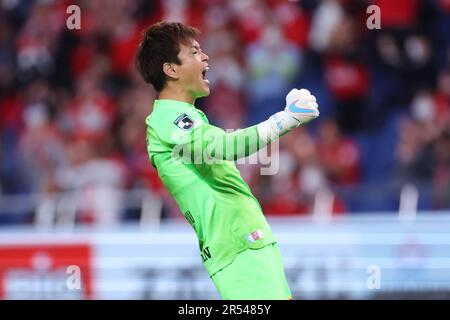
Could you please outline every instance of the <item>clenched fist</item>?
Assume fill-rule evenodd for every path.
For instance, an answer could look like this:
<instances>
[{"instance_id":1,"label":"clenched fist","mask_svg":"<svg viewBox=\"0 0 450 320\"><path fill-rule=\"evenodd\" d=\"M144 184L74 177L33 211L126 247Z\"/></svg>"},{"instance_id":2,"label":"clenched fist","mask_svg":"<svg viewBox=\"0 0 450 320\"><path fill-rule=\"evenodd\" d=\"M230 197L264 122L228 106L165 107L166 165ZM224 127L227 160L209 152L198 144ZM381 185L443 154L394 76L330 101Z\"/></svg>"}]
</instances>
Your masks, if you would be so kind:
<instances>
[{"instance_id":1,"label":"clenched fist","mask_svg":"<svg viewBox=\"0 0 450 320\"><path fill-rule=\"evenodd\" d=\"M292 89L286 97L286 104L285 111L299 122L298 125L306 123L318 117L320 113L319 114L318 105L315 96L311 94L309 90L305 89Z\"/></svg>"}]
</instances>

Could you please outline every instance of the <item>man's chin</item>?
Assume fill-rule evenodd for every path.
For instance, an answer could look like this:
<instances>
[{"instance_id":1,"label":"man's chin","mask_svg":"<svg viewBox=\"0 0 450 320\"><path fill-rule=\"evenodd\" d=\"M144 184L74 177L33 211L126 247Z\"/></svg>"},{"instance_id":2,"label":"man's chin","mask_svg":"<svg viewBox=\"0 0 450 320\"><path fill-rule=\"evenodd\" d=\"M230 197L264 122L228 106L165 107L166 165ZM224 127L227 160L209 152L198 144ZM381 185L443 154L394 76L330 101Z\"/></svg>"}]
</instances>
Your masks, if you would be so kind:
<instances>
[{"instance_id":1,"label":"man's chin","mask_svg":"<svg viewBox=\"0 0 450 320\"><path fill-rule=\"evenodd\" d=\"M201 98L206 97L210 95L210 89L208 88L209 89L205 89L200 92L197 96L197 98Z\"/></svg>"}]
</instances>

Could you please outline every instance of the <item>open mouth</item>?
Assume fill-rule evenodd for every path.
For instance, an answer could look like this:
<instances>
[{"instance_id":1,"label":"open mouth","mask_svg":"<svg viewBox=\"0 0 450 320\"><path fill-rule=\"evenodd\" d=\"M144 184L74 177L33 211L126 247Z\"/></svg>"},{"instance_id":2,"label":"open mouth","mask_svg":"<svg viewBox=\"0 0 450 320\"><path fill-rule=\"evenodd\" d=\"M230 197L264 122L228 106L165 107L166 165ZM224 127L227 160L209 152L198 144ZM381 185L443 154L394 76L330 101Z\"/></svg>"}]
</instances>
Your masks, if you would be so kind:
<instances>
[{"instance_id":1,"label":"open mouth","mask_svg":"<svg viewBox=\"0 0 450 320\"><path fill-rule=\"evenodd\" d=\"M209 66L207 66L203 69L202 74L202 79L209 84L209 80L207 79L206 74L209 69Z\"/></svg>"}]
</instances>

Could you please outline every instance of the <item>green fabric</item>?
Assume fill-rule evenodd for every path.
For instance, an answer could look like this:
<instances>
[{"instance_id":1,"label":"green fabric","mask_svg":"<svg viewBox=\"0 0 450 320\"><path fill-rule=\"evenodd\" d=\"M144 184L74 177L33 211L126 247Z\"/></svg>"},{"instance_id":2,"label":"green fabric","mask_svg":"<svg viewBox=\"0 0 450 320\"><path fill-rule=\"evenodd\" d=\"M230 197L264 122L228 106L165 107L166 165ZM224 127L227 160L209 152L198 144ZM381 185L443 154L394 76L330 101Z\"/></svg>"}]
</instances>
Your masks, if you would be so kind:
<instances>
[{"instance_id":1,"label":"green fabric","mask_svg":"<svg viewBox=\"0 0 450 320\"><path fill-rule=\"evenodd\" d=\"M260 205L241 176L232 160L247 156L264 146L259 139L256 126L229 133L210 124L204 113L190 104L169 100L155 100L153 112L146 118L147 130L147 143L150 160L157 170L163 183L175 199L181 211L194 229L198 238L201 257L209 276L232 262L236 254L250 248L261 248L276 241L264 216ZM180 128L175 122L186 115L193 121L193 125L187 129ZM259 229L262 237L255 240L250 235ZM207 156L205 162L205 153L213 156L214 162ZM239 141L246 141L242 145Z\"/></svg>"},{"instance_id":2,"label":"green fabric","mask_svg":"<svg viewBox=\"0 0 450 320\"><path fill-rule=\"evenodd\" d=\"M285 300L292 299L291 293L285 275L281 255L278 245L274 243L263 248L255 250L251 249L246 250L238 254L232 264L219 271L211 277L221 295L222 299L231 300Z\"/></svg>"}]
</instances>

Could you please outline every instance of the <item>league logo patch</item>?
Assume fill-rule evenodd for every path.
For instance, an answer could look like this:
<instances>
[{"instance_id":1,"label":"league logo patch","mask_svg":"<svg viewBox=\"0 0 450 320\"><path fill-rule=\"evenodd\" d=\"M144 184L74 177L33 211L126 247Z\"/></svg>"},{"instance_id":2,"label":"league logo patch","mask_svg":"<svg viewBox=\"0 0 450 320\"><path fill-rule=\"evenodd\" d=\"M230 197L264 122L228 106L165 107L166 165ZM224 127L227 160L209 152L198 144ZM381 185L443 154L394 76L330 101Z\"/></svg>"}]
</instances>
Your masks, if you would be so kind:
<instances>
[{"instance_id":1,"label":"league logo patch","mask_svg":"<svg viewBox=\"0 0 450 320\"><path fill-rule=\"evenodd\" d=\"M191 129L194 125L194 121L186 114L183 114L177 118L174 122L174 124L178 126L180 129L187 130Z\"/></svg>"}]
</instances>

